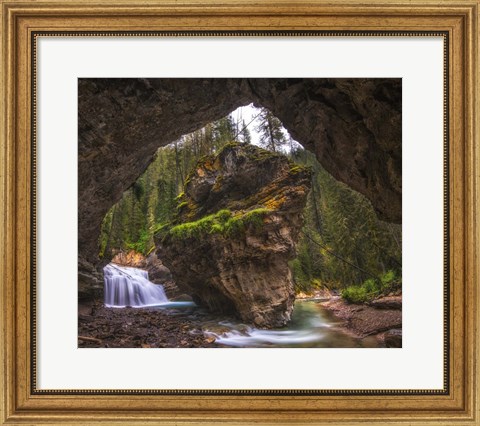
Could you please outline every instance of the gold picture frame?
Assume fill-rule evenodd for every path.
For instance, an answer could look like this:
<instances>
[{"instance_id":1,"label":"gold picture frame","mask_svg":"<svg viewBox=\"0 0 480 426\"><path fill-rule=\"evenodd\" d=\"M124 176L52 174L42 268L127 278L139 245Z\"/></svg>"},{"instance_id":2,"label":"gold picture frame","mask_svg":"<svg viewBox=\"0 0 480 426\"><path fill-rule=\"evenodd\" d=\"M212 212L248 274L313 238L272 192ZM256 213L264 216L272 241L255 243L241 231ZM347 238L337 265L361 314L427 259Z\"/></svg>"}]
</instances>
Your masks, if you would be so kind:
<instances>
[{"instance_id":1,"label":"gold picture frame","mask_svg":"<svg viewBox=\"0 0 480 426\"><path fill-rule=\"evenodd\" d=\"M260 3L248 0L241 3L229 0L215 2L190 0L178 2L160 1L39 0L11 1L0 0L2 24L2 69L0 187L0 263L1 295L0 302L1 424L114 424L275 424L357 424L364 423L421 425L429 423L473 425L480 424L478 388L479 331L478 286L479 228L475 213L480 211L478 118L479 94L478 42L479 0L465 1L448 0L441 3L400 0L396 2L381 0L365 4L359 1L340 1L333 3L321 0L302 2L268 0ZM440 391L304 391L202 391L148 392L140 390L120 391L78 391L60 390L43 392L35 387L36 360L32 352L35 342L35 286L30 286L35 277L35 258L32 254L35 244L35 173L32 163L34 152L36 102L35 93L35 42L38 34L88 35L94 33L109 35L173 32L193 35L205 32L237 34L241 31L262 32L314 31L355 36L370 32L383 35L418 35L427 32L443 36L447 39L445 130L448 164L448 219L445 231L448 238L446 303L448 307L444 327L446 333L444 389Z\"/></svg>"}]
</instances>

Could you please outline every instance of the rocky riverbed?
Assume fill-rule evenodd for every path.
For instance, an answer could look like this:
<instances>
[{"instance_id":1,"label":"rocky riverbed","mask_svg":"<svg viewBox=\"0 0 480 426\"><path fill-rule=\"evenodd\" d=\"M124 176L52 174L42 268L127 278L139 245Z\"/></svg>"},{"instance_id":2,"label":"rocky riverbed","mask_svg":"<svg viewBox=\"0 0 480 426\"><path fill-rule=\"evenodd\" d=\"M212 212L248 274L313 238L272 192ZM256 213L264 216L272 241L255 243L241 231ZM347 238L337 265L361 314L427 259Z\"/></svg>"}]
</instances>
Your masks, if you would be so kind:
<instances>
[{"instance_id":1,"label":"rocky riverbed","mask_svg":"<svg viewBox=\"0 0 480 426\"><path fill-rule=\"evenodd\" d=\"M369 336L376 336L381 346L392 347L402 347L402 296L389 296L376 299L369 304L350 304L346 302L339 296L333 296L323 302L322 306L332 312L335 316L343 321L343 326L357 337L362 338Z\"/></svg>"},{"instance_id":2,"label":"rocky riverbed","mask_svg":"<svg viewBox=\"0 0 480 426\"><path fill-rule=\"evenodd\" d=\"M257 341L260 333L267 341L272 337L288 336L287 341L277 342L276 347L289 347L292 337L303 339L307 331L310 339L317 332L319 340L303 345L305 347L402 347L401 312L401 297L396 296L378 299L370 305L358 305L345 303L339 296L331 296L327 299L317 298L297 301L301 308L288 328L269 331L257 329L251 329L234 318L215 315L188 302L174 303L165 308L108 308L100 304L79 306L79 347L124 348L206 348L236 346L241 347L269 347L268 343ZM319 313L318 319L304 315L315 306L322 306L326 313ZM312 320L315 327L304 326ZM246 341L238 343L239 336ZM254 338L250 340L248 329ZM303 326L299 327L299 320L303 322ZM293 347L302 347L293 343ZM221 340L216 341L214 335ZM234 341L229 343L233 335Z\"/></svg>"},{"instance_id":3,"label":"rocky riverbed","mask_svg":"<svg viewBox=\"0 0 480 426\"><path fill-rule=\"evenodd\" d=\"M192 347L201 348L218 347L213 338L203 335L202 326L204 322L216 318L202 309L177 309L173 307L165 309L151 308L108 308L99 303L98 305L79 305L78 336L78 347L123 348L185 348Z\"/></svg>"}]
</instances>

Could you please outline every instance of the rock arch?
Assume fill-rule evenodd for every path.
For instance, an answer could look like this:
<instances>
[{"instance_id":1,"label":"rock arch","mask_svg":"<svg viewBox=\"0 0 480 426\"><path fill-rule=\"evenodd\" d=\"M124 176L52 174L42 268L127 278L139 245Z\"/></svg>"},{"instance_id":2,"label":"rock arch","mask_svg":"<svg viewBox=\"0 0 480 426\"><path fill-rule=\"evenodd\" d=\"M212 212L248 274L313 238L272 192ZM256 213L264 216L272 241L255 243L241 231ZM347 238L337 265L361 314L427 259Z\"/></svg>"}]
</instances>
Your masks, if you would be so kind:
<instances>
[{"instance_id":1,"label":"rock arch","mask_svg":"<svg viewBox=\"0 0 480 426\"><path fill-rule=\"evenodd\" d=\"M321 164L335 177L369 198L381 218L398 224L401 220L401 79L210 79L78 79L78 143L79 257L80 265L95 265L98 261L98 238L102 220L109 209L148 167L158 147L168 144L180 137L226 115L237 107L253 103L267 107L277 116L295 139L314 153Z\"/></svg>"}]
</instances>

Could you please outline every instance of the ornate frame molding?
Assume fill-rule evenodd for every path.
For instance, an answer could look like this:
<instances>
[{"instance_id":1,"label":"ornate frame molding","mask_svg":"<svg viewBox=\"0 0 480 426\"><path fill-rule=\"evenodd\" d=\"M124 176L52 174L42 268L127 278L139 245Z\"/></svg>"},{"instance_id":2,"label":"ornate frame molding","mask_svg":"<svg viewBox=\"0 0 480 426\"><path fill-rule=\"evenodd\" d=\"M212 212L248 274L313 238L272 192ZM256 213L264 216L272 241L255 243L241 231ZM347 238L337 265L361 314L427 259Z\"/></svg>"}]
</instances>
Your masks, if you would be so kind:
<instances>
[{"instance_id":1,"label":"ornate frame molding","mask_svg":"<svg viewBox=\"0 0 480 426\"><path fill-rule=\"evenodd\" d=\"M0 205L2 220L0 226L0 254L1 286L0 313L2 421L6 423L66 423L148 422L208 424L215 422L238 424L285 422L310 424L335 422L353 424L368 421L384 424L404 423L479 424L478 379L479 339L478 278L479 228L475 213L480 211L478 129L478 34L479 1L412 2L401 0L396 2L378 1L366 5L356 1L343 1L332 4L319 0L309 2L267 1L260 4L249 0L240 4L230 1L217 2L197 1L168 2L156 0L135 2L115 1L20 0L16 1L0 1L2 24L2 79L1 116L2 144L0 154ZM62 391L45 393L34 390L31 335L34 331L33 293L30 288L33 266L32 243L35 232L32 214L35 198L32 141L35 106L32 52L35 34L53 32L102 33L142 31L214 31L317 31L344 32L353 35L373 31L389 34L435 32L448 36L448 106L445 132L450 141L448 156L449 219L447 233L449 237L449 288L450 314L445 325L450 332L445 392L438 393L406 392L382 392L356 391L334 394L323 393L307 394L285 391L281 394L255 393L237 395L223 391L207 393L146 394L140 390L126 393L101 391L96 394Z\"/></svg>"}]
</instances>

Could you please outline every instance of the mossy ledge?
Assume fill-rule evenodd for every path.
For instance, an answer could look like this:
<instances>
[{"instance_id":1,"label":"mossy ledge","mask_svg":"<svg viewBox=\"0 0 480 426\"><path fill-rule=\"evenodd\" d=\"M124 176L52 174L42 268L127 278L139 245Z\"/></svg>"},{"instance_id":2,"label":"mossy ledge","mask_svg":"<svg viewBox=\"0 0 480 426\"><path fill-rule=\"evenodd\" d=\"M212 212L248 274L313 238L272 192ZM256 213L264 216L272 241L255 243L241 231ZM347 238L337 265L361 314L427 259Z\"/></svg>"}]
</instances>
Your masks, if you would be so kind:
<instances>
[{"instance_id":1,"label":"mossy ledge","mask_svg":"<svg viewBox=\"0 0 480 426\"><path fill-rule=\"evenodd\" d=\"M245 212L236 212L234 215L229 209L224 209L195 221L183 223L172 227L168 230L162 230L165 238L170 237L174 239L200 238L208 234L219 234L228 237L235 236L245 231L249 225L257 229L261 228L265 217L272 210L265 208L259 208Z\"/></svg>"}]
</instances>

